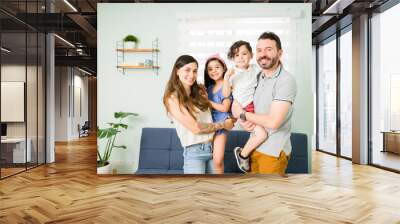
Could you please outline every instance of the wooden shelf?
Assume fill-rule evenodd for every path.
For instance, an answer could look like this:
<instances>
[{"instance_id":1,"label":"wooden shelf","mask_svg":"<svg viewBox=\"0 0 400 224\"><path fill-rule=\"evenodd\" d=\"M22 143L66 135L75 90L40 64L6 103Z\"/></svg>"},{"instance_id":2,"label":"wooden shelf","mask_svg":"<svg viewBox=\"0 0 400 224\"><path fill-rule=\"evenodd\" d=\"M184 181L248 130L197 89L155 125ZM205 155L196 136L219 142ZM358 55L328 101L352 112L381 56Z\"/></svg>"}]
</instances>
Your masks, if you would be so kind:
<instances>
[{"instance_id":1,"label":"wooden shelf","mask_svg":"<svg viewBox=\"0 0 400 224\"><path fill-rule=\"evenodd\" d=\"M150 70L158 75L160 67L159 64L158 55L160 51L158 43L158 38L157 38L151 42L151 47L145 48L137 48L133 46L124 45L123 41L117 41L116 48L117 57L117 61L116 66L119 72L123 73L124 75L129 72L130 73L134 73L139 71L133 71L128 69L145 70ZM136 62L130 57L134 54L140 54L144 53L141 58L146 55L145 63L140 62L136 61ZM149 59L151 55L151 60Z\"/></svg>"},{"instance_id":2,"label":"wooden shelf","mask_svg":"<svg viewBox=\"0 0 400 224\"><path fill-rule=\"evenodd\" d=\"M159 52L159 49L141 48L143 49L137 48L118 48L117 51L124 52Z\"/></svg>"},{"instance_id":3,"label":"wooden shelf","mask_svg":"<svg viewBox=\"0 0 400 224\"><path fill-rule=\"evenodd\" d=\"M157 66L148 66L132 65L118 65L117 68L128 69L158 69L161 67Z\"/></svg>"}]
</instances>

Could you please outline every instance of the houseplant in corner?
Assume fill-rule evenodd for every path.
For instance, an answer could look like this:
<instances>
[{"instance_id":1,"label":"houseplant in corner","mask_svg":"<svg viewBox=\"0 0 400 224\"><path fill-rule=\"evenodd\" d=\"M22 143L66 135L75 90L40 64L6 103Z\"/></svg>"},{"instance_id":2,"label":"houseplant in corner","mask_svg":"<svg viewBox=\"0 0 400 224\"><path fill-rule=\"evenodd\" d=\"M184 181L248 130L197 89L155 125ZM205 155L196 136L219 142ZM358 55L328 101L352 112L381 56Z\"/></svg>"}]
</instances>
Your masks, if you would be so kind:
<instances>
[{"instance_id":1,"label":"houseplant in corner","mask_svg":"<svg viewBox=\"0 0 400 224\"><path fill-rule=\"evenodd\" d=\"M125 131L128 127L128 125L122 122L126 118L130 116L139 116L135 113L125 112L114 112L114 118L119 120L117 123L108 123L109 127L102 129L98 128L97 133L97 138L106 140L106 145L102 154L100 151L98 146L97 151L97 174L107 174L111 173L111 165L109 161L111 154L113 149L126 149L126 145L115 145L115 141L118 134L125 129Z\"/></svg>"},{"instance_id":2,"label":"houseplant in corner","mask_svg":"<svg viewBox=\"0 0 400 224\"><path fill-rule=\"evenodd\" d=\"M136 36L129 34L131 35L127 35L123 40L124 44L124 48L129 49L133 48L137 48L138 42L139 44L139 40Z\"/></svg>"}]
</instances>

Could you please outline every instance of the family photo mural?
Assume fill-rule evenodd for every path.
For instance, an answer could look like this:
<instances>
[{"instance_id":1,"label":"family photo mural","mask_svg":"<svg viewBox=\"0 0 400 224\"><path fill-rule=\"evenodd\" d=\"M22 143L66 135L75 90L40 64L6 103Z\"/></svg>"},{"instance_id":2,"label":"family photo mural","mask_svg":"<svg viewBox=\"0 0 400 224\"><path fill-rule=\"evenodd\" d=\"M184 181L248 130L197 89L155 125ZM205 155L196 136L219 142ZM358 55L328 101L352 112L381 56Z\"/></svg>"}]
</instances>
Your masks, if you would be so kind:
<instances>
[{"instance_id":1,"label":"family photo mural","mask_svg":"<svg viewBox=\"0 0 400 224\"><path fill-rule=\"evenodd\" d=\"M311 4L220 4L216 3L208 4L177 3L165 4L113 4L106 3L98 5L98 151L98 174L205 174L209 175L236 174L275 174L284 177L293 173L311 173L311 147L314 137L313 103L314 95L311 56Z\"/></svg>"}]
</instances>

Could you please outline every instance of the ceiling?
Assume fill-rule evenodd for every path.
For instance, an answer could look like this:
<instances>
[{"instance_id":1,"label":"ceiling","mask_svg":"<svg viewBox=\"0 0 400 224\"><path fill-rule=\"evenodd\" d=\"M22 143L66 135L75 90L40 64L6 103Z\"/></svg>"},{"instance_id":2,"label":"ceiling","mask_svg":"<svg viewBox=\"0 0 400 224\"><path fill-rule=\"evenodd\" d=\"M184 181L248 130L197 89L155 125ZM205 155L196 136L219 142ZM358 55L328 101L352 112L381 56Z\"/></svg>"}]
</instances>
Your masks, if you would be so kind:
<instances>
[{"instance_id":1,"label":"ceiling","mask_svg":"<svg viewBox=\"0 0 400 224\"><path fill-rule=\"evenodd\" d=\"M0 22L2 33L2 46L8 44L7 48L19 49L22 53L33 52L37 45L35 41L28 38L28 49L19 46L25 46L25 38L23 38L26 27L29 31L50 32L55 32L59 37L55 38L56 65L63 66L78 66L96 72L97 41L97 3L144 3L148 2L163 3L204 2L227 2L210 0L196 1L136 0L20 0L1 0L0 5ZM265 1L259 0L234 0L228 2L236 2L245 3L249 2L266 3L312 3L312 30L313 44L316 44L335 33L338 28L343 28L351 23L353 17L365 12L369 10L373 10L391 0L269 0ZM62 40L66 40L69 44Z\"/></svg>"}]
</instances>

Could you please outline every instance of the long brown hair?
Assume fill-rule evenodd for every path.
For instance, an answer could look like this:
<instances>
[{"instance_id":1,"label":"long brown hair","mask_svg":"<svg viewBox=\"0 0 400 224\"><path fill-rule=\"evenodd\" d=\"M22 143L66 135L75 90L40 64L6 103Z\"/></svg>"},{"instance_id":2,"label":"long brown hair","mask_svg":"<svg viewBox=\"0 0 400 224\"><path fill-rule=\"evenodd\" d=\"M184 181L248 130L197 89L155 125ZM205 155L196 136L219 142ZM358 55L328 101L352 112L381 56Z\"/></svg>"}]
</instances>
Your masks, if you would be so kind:
<instances>
[{"instance_id":1,"label":"long brown hair","mask_svg":"<svg viewBox=\"0 0 400 224\"><path fill-rule=\"evenodd\" d=\"M191 87L190 95L187 94L177 74L177 70L178 70L187 64L195 62L198 67L196 59L189 55L181 55L176 61L173 67L170 78L168 82L164 93L163 102L167 112L169 112L168 99L174 94L178 98L179 106L187 109L191 116L195 119L197 118L194 114L198 113L198 110L204 111L208 110L211 106L209 102L207 97L207 93L203 85L199 85L196 80Z\"/></svg>"}]
</instances>

